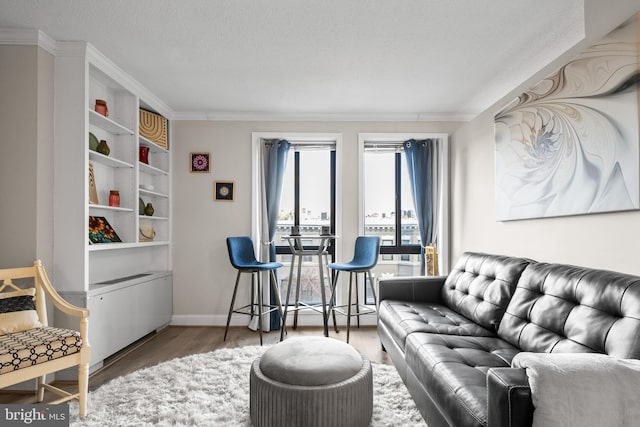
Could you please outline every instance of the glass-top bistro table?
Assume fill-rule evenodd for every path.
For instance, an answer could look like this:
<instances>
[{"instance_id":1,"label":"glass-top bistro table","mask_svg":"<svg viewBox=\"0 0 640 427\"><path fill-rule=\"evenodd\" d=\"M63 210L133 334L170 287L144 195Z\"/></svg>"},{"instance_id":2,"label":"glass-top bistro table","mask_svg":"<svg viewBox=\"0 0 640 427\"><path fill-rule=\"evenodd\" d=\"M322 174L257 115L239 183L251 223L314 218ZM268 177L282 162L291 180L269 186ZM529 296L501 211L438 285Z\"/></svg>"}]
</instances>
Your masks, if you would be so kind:
<instances>
[{"instance_id":1,"label":"glass-top bistro table","mask_svg":"<svg viewBox=\"0 0 640 427\"><path fill-rule=\"evenodd\" d=\"M326 270L328 278L329 274L327 266L328 262L328 248L331 242L338 237L334 235L315 234L317 235L288 235L283 237L288 243L290 247L292 255L287 291L286 299L283 316L283 325L285 325L288 311L294 311L294 318L293 329L297 328L298 311L302 309L311 309L317 312L321 312L323 317L324 336L328 336L328 317L324 275ZM300 301L300 282L303 259L306 256L317 256L318 262L318 268L321 291L321 303L309 303ZM297 265L296 282L296 291L294 307L289 308L290 295L292 286L293 272ZM283 338L285 328L281 328L281 341ZM305 246L304 242L312 242L313 244Z\"/></svg>"}]
</instances>

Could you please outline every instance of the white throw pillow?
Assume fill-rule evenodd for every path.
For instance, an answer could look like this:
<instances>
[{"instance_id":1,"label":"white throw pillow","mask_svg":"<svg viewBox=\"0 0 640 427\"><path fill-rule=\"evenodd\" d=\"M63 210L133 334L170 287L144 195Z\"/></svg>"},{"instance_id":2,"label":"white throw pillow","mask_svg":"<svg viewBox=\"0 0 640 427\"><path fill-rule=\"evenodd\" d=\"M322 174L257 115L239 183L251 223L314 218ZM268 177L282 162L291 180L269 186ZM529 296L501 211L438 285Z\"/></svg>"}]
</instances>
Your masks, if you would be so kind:
<instances>
[{"instance_id":1,"label":"white throw pillow","mask_svg":"<svg viewBox=\"0 0 640 427\"><path fill-rule=\"evenodd\" d=\"M640 360L630 359L618 359L604 354L590 353L530 353L524 352L516 355L512 362L512 367L525 368L531 388L533 404L535 408L533 419L533 427L599 427L608 426L627 427L637 426L640 421L640 406L638 402L638 392L640 388Z\"/></svg>"},{"instance_id":2,"label":"white throw pillow","mask_svg":"<svg viewBox=\"0 0 640 427\"><path fill-rule=\"evenodd\" d=\"M35 328L42 326L35 308L34 298L36 290L35 288L24 289L24 290L0 293L0 335L19 332Z\"/></svg>"}]
</instances>

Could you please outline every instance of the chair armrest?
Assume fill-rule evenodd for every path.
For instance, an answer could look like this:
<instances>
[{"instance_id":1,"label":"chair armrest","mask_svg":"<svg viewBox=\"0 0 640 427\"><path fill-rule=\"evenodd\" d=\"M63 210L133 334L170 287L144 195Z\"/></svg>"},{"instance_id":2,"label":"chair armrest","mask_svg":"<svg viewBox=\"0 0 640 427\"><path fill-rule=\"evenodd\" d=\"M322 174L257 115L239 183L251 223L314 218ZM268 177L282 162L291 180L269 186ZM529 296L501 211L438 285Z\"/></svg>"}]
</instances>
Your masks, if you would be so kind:
<instances>
[{"instance_id":1,"label":"chair armrest","mask_svg":"<svg viewBox=\"0 0 640 427\"><path fill-rule=\"evenodd\" d=\"M533 414L534 408L531 396L531 392L525 368L493 368L488 371L487 377L488 397L488 427L531 426L533 421Z\"/></svg>"},{"instance_id":2,"label":"chair armrest","mask_svg":"<svg viewBox=\"0 0 640 427\"><path fill-rule=\"evenodd\" d=\"M69 315L83 319L89 318L89 310L84 308L78 307L69 303L65 299L60 296L51 283L43 266L39 260L34 261L34 267L36 267L39 282L43 291L56 308Z\"/></svg>"},{"instance_id":3,"label":"chair armrest","mask_svg":"<svg viewBox=\"0 0 640 427\"><path fill-rule=\"evenodd\" d=\"M413 277L399 277L379 280L379 290L378 294L380 302L386 299L417 302L427 302L442 303L441 291L447 276L415 276Z\"/></svg>"}]
</instances>

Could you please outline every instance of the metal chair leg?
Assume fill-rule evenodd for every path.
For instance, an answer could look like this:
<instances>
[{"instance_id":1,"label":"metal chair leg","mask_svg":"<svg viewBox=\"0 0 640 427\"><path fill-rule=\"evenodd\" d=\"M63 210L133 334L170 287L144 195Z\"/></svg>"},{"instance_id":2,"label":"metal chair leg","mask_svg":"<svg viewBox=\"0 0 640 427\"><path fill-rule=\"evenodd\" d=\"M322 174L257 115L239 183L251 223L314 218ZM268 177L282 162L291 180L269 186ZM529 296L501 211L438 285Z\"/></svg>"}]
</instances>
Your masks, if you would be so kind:
<instances>
[{"instance_id":1,"label":"metal chair leg","mask_svg":"<svg viewBox=\"0 0 640 427\"><path fill-rule=\"evenodd\" d=\"M263 346L263 338L262 336L263 328L262 321L263 323L262 314L263 294L262 289L262 285L259 271L252 274L255 274L258 275L257 285L258 295L258 322L260 341L260 345ZM253 275L252 276L253 281Z\"/></svg>"},{"instance_id":2,"label":"metal chair leg","mask_svg":"<svg viewBox=\"0 0 640 427\"><path fill-rule=\"evenodd\" d=\"M235 285L232 298L230 307L226 324L225 332L224 336L223 341L226 341L226 339L230 322L233 311L233 309L235 302L238 286L240 276L241 272L239 271L238 271Z\"/></svg>"},{"instance_id":3,"label":"metal chair leg","mask_svg":"<svg viewBox=\"0 0 640 427\"><path fill-rule=\"evenodd\" d=\"M347 336L346 340L347 344L349 342L350 330L351 311L351 307L352 301L351 303L352 293L352 282L353 272L350 272L349 282L348 297L348 303L347 324ZM356 280L357 282L357 278L356 276Z\"/></svg>"},{"instance_id":4,"label":"metal chair leg","mask_svg":"<svg viewBox=\"0 0 640 427\"><path fill-rule=\"evenodd\" d=\"M356 309L356 313L357 327L359 330L360 326L360 312L359 295L358 274L358 272L355 272L356 283L355 284L356 291L355 295L356 301L355 307ZM364 284L363 286L363 290L366 286Z\"/></svg>"},{"instance_id":5,"label":"metal chair leg","mask_svg":"<svg viewBox=\"0 0 640 427\"><path fill-rule=\"evenodd\" d=\"M257 301L259 289L257 287L256 289L255 278L255 273L251 271L251 298L250 303L251 301L250 310L250 320L251 322L256 315L255 313L257 305L256 301Z\"/></svg>"}]
</instances>

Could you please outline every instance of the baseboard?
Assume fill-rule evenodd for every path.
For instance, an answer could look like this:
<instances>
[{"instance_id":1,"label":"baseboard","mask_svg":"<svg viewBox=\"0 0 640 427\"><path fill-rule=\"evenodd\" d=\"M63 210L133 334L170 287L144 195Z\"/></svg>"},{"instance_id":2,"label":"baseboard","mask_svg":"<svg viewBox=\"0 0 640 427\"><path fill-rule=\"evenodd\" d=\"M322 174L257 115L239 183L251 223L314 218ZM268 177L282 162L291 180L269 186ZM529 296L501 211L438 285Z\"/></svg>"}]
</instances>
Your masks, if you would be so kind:
<instances>
[{"instance_id":1,"label":"baseboard","mask_svg":"<svg viewBox=\"0 0 640 427\"><path fill-rule=\"evenodd\" d=\"M4 388L0 390L0 395L2 392L11 393L35 393L37 389L37 379L33 378L20 383L11 385ZM47 381L51 381L52 374L47 374Z\"/></svg>"},{"instance_id":2,"label":"baseboard","mask_svg":"<svg viewBox=\"0 0 640 427\"><path fill-rule=\"evenodd\" d=\"M173 314L170 324L172 326L226 326L226 315L201 315L193 314L179 315ZM248 323L248 318L244 316L233 316L231 320L231 326L246 326Z\"/></svg>"},{"instance_id":3,"label":"baseboard","mask_svg":"<svg viewBox=\"0 0 640 427\"><path fill-rule=\"evenodd\" d=\"M170 323L171 326L226 326L227 315L208 315L188 314L182 315L178 314L174 314ZM322 326L322 321L321 314L312 312L300 312L298 318L298 325L303 326ZM377 322L377 318L375 314L369 314L360 316L360 324L364 326L375 326ZM231 319L230 326L247 326L249 321L249 316L235 315ZM346 327L346 316L336 315L336 321L339 326ZM287 316L287 325L293 325L293 316L290 312ZM352 326L356 324L356 319L352 317L351 322ZM332 320L330 319L330 325L332 325Z\"/></svg>"}]
</instances>

